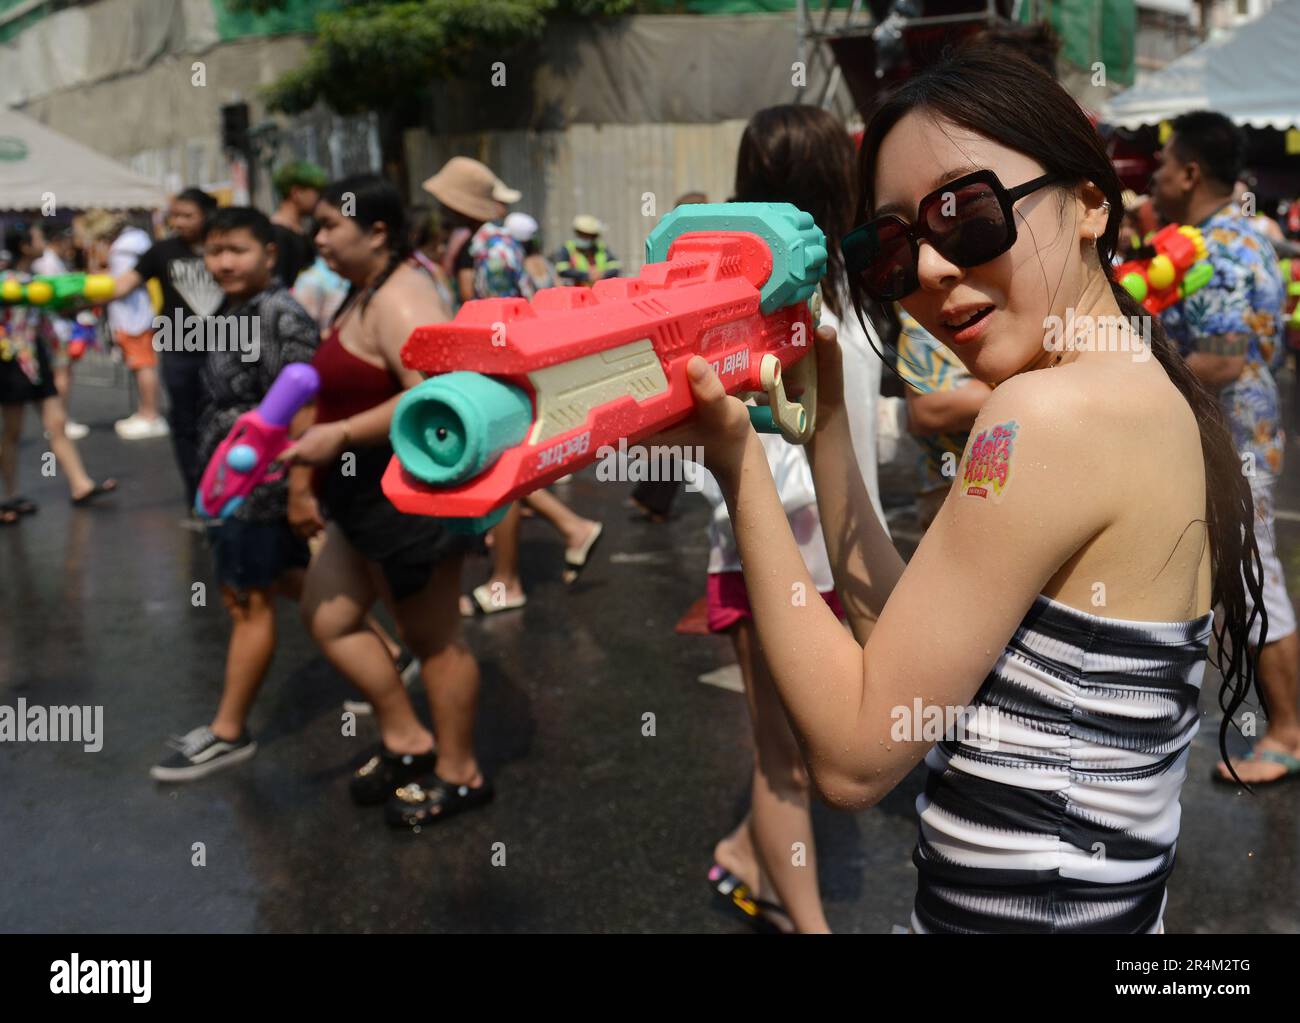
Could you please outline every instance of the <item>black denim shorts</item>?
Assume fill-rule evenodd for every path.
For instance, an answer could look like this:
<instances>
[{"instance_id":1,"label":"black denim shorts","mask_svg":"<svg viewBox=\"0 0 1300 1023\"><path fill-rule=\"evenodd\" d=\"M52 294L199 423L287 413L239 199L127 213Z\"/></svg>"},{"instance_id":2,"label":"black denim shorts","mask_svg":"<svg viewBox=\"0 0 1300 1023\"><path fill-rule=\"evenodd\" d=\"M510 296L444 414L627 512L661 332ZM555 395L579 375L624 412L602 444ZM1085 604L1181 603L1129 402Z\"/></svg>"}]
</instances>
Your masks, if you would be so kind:
<instances>
[{"instance_id":1,"label":"black denim shorts","mask_svg":"<svg viewBox=\"0 0 1300 1023\"><path fill-rule=\"evenodd\" d=\"M310 559L310 554L306 543L295 535L284 520L270 523L248 522L233 517L208 527L208 537L214 556L218 581L238 592L253 589L269 589L282 574L289 569L306 567Z\"/></svg>"}]
</instances>

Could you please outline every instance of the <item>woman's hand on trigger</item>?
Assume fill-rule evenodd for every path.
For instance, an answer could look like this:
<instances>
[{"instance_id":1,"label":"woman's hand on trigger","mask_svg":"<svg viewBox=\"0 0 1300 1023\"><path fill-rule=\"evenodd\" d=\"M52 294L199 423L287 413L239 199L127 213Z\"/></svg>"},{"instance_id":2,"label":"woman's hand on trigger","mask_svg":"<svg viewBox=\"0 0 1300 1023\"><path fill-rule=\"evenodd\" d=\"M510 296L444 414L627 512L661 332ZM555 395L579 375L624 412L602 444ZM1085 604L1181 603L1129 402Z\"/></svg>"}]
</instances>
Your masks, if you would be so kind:
<instances>
[{"instance_id":1,"label":"woman's hand on trigger","mask_svg":"<svg viewBox=\"0 0 1300 1023\"><path fill-rule=\"evenodd\" d=\"M315 424L310 427L292 444L279 455L275 462L285 465L327 466L343 452L345 434L342 424L332 422L325 424Z\"/></svg>"},{"instance_id":2,"label":"woman's hand on trigger","mask_svg":"<svg viewBox=\"0 0 1300 1023\"><path fill-rule=\"evenodd\" d=\"M704 358L695 355L687 364L687 378L695 404L695 412L686 422L648 439L656 445L701 448L706 468L716 473L738 459L752 430L748 410L742 401L727 393L716 373Z\"/></svg>"}]
</instances>

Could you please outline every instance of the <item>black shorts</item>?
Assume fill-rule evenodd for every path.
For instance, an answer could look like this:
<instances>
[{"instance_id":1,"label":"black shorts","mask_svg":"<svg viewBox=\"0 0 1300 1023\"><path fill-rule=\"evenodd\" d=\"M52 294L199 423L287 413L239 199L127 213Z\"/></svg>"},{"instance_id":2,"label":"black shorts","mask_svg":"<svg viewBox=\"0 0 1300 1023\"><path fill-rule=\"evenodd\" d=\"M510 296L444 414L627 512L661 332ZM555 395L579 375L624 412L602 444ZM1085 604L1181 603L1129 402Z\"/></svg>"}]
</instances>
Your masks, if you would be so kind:
<instances>
[{"instance_id":1,"label":"black shorts","mask_svg":"<svg viewBox=\"0 0 1300 1023\"><path fill-rule=\"evenodd\" d=\"M241 593L251 589L269 589L284 572L294 568L305 568L310 560L308 545L295 535L284 520L268 523L242 521L233 517L208 526L208 539L213 552L219 583Z\"/></svg>"},{"instance_id":2,"label":"black shorts","mask_svg":"<svg viewBox=\"0 0 1300 1023\"><path fill-rule=\"evenodd\" d=\"M329 519L338 525L351 545L365 558L379 566L396 600L401 601L417 593L426 586L435 567L445 559L462 556L480 545L480 537L450 531L434 518L400 513L382 493L380 481L392 455L391 447L385 444L356 450L356 475L343 477L338 463L322 472L319 481L321 502Z\"/></svg>"},{"instance_id":3,"label":"black shorts","mask_svg":"<svg viewBox=\"0 0 1300 1023\"><path fill-rule=\"evenodd\" d=\"M57 395L49 354L43 341L37 339L35 343L36 360L39 368L39 383L33 384L19 365L16 359L0 360L0 405L36 404Z\"/></svg>"}]
</instances>

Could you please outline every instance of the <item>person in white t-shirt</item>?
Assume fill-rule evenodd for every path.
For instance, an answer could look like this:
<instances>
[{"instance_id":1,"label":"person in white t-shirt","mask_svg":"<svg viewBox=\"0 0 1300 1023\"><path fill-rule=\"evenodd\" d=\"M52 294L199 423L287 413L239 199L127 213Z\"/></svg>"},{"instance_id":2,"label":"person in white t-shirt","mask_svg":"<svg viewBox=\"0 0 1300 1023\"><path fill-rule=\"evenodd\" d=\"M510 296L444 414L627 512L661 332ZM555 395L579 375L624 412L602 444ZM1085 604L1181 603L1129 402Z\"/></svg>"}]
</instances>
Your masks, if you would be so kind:
<instances>
[{"instance_id":1,"label":"person in white t-shirt","mask_svg":"<svg viewBox=\"0 0 1300 1023\"><path fill-rule=\"evenodd\" d=\"M707 597L709 630L730 634L749 702L754 748L751 809L739 826L716 844L709 880L716 891L749 918L782 931L823 932L830 930L820 898L811 815L811 787L808 772L759 644L734 536L721 492L710 475L703 490L713 507ZM837 241L852 226L853 145L842 124L821 108L790 105L761 110L750 121L740 142L734 202L788 202L811 215L827 238L828 266L822 289L823 322L840 331L846 393L856 396L848 410L855 452L875 513L885 525L876 485L876 413L881 366L852 310ZM842 619L846 616L836 593L806 452L775 434L760 437L786 516L819 595L791 591L791 601L810 603L822 598Z\"/></svg>"},{"instance_id":2,"label":"person in white t-shirt","mask_svg":"<svg viewBox=\"0 0 1300 1023\"><path fill-rule=\"evenodd\" d=\"M42 253L32 262L32 274L39 276L49 276L68 273L74 255L71 229L48 223L42 230L45 245ZM71 382L72 360L68 351L75 324L67 317L51 311L47 313L55 340L50 349L51 363L55 388L67 407ZM89 433L89 427L68 417L65 426L65 433L72 440L80 440Z\"/></svg>"},{"instance_id":3,"label":"person in white t-shirt","mask_svg":"<svg viewBox=\"0 0 1300 1023\"><path fill-rule=\"evenodd\" d=\"M158 355L153 346L154 308L146 288L142 285L121 298L110 302L107 307L108 323L115 342L123 353L127 367L134 375L139 398L136 412L114 424L115 431L123 439L131 440L164 437L169 433L168 424L160 409L160 387L158 371ZM146 232L129 224L125 217L99 209L87 215L86 230L92 240L108 243L107 272L116 279L134 268L141 255L151 248L153 241Z\"/></svg>"}]
</instances>

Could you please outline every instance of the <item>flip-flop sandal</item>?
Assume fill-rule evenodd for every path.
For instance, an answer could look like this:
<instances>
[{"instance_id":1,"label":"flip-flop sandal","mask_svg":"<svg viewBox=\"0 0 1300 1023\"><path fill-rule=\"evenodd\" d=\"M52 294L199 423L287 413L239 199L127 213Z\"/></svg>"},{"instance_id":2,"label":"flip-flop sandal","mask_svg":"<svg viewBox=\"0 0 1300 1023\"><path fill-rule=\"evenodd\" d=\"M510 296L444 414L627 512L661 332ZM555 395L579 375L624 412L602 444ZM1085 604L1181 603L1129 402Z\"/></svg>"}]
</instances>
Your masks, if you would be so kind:
<instances>
[{"instance_id":1,"label":"flip-flop sandal","mask_svg":"<svg viewBox=\"0 0 1300 1023\"><path fill-rule=\"evenodd\" d=\"M385 818L390 826L418 832L423 827L439 822L466 810L484 805L492 800L494 793L491 783L486 780L478 788L447 782L433 773L421 781L408 784L397 789L386 805Z\"/></svg>"},{"instance_id":2,"label":"flip-flop sandal","mask_svg":"<svg viewBox=\"0 0 1300 1023\"><path fill-rule=\"evenodd\" d=\"M1262 780L1246 783L1239 783L1230 776L1225 778L1220 773L1217 767L1213 770L1212 779L1221 783L1236 786L1247 784L1254 786L1268 786L1300 777L1300 758L1280 751L1252 749L1249 755L1240 759L1247 762L1254 761L1264 761L1281 765L1286 769L1284 774L1270 780Z\"/></svg>"},{"instance_id":3,"label":"flip-flop sandal","mask_svg":"<svg viewBox=\"0 0 1300 1023\"><path fill-rule=\"evenodd\" d=\"M519 609L525 606L527 602L527 596L522 594L515 598L511 598L499 603L495 602L490 588L486 583L473 589L471 593L472 602L468 614L462 607L462 617L488 616L507 611Z\"/></svg>"},{"instance_id":4,"label":"flip-flop sandal","mask_svg":"<svg viewBox=\"0 0 1300 1023\"><path fill-rule=\"evenodd\" d=\"M100 497L111 495L117 490L118 485L116 480L110 479L95 484L91 491L77 498L72 498L71 502L74 506L83 507L88 505Z\"/></svg>"},{"instance_id":5,"label":"flip-flop sandal","mask_svg":"<svg viewBox=\"0 0 1300 1023\"><path fill-rule=\"evenodd\" d=\"M0 505L0 511L11 511L20 516L27 515L32 515L37 512L38 506L32 501L24 496L19 495Z\"/></svg>"},{"instance_id":6,"label":"flip-flop sandal","mask_svg":"<svg viewBox=\"0 0 1300 1023\"><path fill-rule=\"evenodd\" d=\"M787 933L771 919L773 915L778 915L793 924L786 910L780 904L756 897L747 884L720 864L715 863L708 873L709 886L730 908L737 912L752 926L765 933L783 934Z\"/></svg>"},{"instance_id":7,"label":"flip-flop sandal","mask_svg":"<svg viewBox=\"0 0 1300 1023\"><path fill-rule=\"evenodd\" d=\"M20 515L12 509L5 506L0 506L0 527L5 527L17 525L20 520Z\"/></svg>"},{"instance_id":8,"label":"flip-flop sandal","mask_svg":"<svg viewBox=\"0 0 1300 1023\"><path fill-rule=\"evenodd\" d=\"M575 551L565 550L565 563L564 580L566 584L574 583L589 563L591 555L603 534L603 524L597 523L582 546Z\"/></svg>"}]
</instances>

